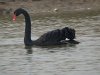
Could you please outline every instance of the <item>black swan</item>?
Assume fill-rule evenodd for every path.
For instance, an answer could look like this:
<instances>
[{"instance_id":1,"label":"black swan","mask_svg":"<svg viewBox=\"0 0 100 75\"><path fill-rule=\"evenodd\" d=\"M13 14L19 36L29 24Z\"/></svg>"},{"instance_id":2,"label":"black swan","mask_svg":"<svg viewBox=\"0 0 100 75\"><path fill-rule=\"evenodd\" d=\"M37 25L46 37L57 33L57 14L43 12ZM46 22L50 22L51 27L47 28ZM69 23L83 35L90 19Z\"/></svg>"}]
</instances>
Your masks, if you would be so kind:
<instances>
[{"instance_id":1,"label":"black swan","mask_svg":"<svg viewBox=\"0 0 100 75\"><path fill-rule=\"evenodd\" d=\"M78 42L73 40L75 37L75 30L67 27L61 28L63 29L58 29L51 31L48 32L44 34L39 38L36 40L32 41L31 38L31 22L30 17L26 10L25 10L21 8L20 8L14 11L14 13L13 20L15 20L17 15L18 16L21 14L23 14L25 18L25 31L24 42L25 46L30 46L34 45L41 46L56 45L67 44L69 42L73 43L71 42L74 41L74 43L78 43ZM68 42L66 39L67 37L69 40Z\"/></svg>"}]
</instances>

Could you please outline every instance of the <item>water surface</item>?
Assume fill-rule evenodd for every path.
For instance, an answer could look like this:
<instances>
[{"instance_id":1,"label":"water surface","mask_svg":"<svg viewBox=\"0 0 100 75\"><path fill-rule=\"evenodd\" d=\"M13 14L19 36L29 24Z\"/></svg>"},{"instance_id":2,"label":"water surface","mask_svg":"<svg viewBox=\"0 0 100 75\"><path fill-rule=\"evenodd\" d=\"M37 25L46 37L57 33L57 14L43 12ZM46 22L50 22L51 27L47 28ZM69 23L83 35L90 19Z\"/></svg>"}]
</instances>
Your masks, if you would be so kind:
<instances>
[{"instance_id":1,"label":"water surface","mask_svg":"<svg viewBox=\"0 0 100 75\"><path fill-rule=\"evenodd\" d=\"M42 34L48 31L54 30L55 29L62 28L66 26L74 28L76 31L76 40L80 42L80 44L74 45L70 45L51 47L44 47L46 48L38 47L32 47L32 49L25 49L23 41L24 33L24 20L18 18L16 22L12 22L11 20L6 20L9 18L2 19L2 16L0 19L0 75L100 75L100 15L95 16L77 17L71 17L67 18L67 16L63 17L47 17L35 19L34 20L32 16L32 39L36 39L37 38Z\"/></svg>"}]
</instances>

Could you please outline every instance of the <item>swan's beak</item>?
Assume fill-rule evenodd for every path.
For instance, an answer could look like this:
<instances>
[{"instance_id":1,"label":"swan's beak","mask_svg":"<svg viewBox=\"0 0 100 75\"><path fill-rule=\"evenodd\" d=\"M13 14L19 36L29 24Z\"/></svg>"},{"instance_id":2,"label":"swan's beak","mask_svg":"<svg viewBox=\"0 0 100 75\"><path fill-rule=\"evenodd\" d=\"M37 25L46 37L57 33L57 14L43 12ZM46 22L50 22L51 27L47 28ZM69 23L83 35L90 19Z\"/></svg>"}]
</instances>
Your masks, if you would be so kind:
<instances>
[{"instance_id":1,"label":"swan's beak","mask_svg":"<svg viewBox=\"0 0 100 75\"><path fill-rule=\"evenodd\" d=\"M16 15L14 13L13 17L13 21L16 21Z\"/></svg>"}]
</instances>

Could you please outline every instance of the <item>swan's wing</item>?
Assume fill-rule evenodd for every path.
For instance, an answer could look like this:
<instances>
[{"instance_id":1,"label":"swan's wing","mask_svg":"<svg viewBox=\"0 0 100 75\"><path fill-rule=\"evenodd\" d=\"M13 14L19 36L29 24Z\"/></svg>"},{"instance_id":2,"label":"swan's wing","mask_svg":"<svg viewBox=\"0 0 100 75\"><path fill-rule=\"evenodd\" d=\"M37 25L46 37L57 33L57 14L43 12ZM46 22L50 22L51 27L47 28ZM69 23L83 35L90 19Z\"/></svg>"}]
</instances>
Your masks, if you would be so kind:
<instances>
[{"instance_id":1,"label":"swan's wing","mask_svg":"<svg viewBox=\"0 0 100 75\"><path fill-rule=\"evenodd\" d=\"M65 38L66 37L62 36L62 34L61 30L57 29L57 30L50 31L42 35L38 40L41 40L43 42L57 42L61 40L64 40Z\"/></svg>"}]
</instances>

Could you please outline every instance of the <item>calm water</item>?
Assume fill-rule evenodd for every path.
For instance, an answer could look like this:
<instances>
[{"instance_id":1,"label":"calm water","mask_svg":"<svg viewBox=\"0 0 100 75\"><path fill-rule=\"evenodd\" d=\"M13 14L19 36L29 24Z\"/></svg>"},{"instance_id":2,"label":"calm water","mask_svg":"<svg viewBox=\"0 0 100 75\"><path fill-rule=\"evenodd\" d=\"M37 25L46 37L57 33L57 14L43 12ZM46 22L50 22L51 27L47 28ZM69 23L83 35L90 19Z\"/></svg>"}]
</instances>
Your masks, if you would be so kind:
<instances>
[{"instance_id":1,"label":"calm water","mask_svg":"<svg viewBox=\"0 0 100 75\"><path fill-rule=\"evenodd\" d=\"M16 22L8 21L7 18L3 19L2 18L4 17L1 17L0 24L0 75L100 75L100 15L96 15L98 16L77 17L79 18L73 17L68 18L66 17L61 17L63 18L55 17L50 17L40 18L33 20L32 21L32 39L36 39L37 38L42 34L48 31L59 28L62 28L66 26L76 29L76 40L81 42L80 44L74 45L68 45L57 47L48 47L44 48L38 47L32 47L32 49L28 50L29 49L25 49L23 41L24 31L24 20L22 19L19 20L19 17L17 18L18 20Z\"/></svg>"}]
</instances>

